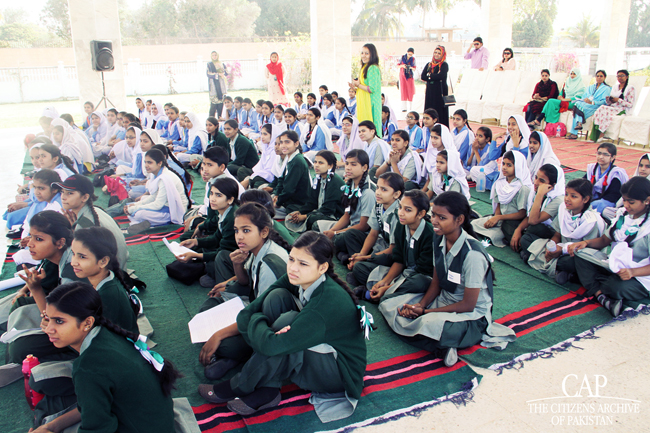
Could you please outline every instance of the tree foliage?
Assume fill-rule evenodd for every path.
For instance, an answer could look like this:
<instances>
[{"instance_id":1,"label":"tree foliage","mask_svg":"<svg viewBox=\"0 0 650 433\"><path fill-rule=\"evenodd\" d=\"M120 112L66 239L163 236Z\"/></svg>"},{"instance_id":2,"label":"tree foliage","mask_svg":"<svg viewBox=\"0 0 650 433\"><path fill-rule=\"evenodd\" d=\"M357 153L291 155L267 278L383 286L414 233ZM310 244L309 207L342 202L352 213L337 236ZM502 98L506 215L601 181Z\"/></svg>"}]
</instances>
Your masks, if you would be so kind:
<instances>
[{"instance_id":1,"label":"tree foliage","mask_svg":"<svg viewBox=\"0 0 650 433\"><path fill-rule=\"evenodd\" d=\"M399 34L403 31L403 26L400 19L402 13L408 11L406 1L384 0L365 0L363 9L357 18L352 28L352 34L356 36L394 36Z\"/></svg>"},{"instance_id":2,"label":"tree foliage","mask_svg":"<svg viewBox=\"0 0 650 433\"><path fill-rule=\"evenodd\" d=\"M650 7L647 0L632 0L628 25L627 40L626 47L646 47L650 46Z\"/></svg>"},{"instance_id":3,"label":"tree foliage","mask_svg":"<svg viewBox=\"0 0 650 433\"><path fill-rule=\"evenodd\" d=\"M596 47L599 45L600 31L599 32L600 27L593 23L592 23L590 15L583 15L582 19L573 27L570 28L567 33L567 37L575 43L577 47L581 48L590 47Z\"/></svg>"},{"instance_id":4,"label":"tree foliage","mask_svg":"<svg viewBox=\"0 0 650 433\"><path fill-rule=\"evenodd\" d=\"M553 23L557 14L557 4L556 0L514 0L513 10L513 45L517 47L544 47L549 46L553 36Z\"/></svg>"},{"instance_id":5,"label":"tree foliage","mask_svg":"<svg viewBox=\"0 0 650 433\"><path fill-rule=\"evenodd\" d=\"M265 14L259 16L255 22L255 34L261 36L271 36L296 35L310 32L310 0L295 0L291 1L281 0L253 0Z\"/></svg>"},{"instance_id":6,"label":"tree foliage","mask_svg":"<svg viewBox=\"0 0 650 433\"><path fill-rule=\"evenodd\" d=\"M41 12L40 18L48 30L63 40L69 42L72 40L70 20L68 9L68 0L47 0L47 1Z\"/></svg>"},{"instance_id":7,"label":"tree foliage","mask_svg":"<svg viewBox=\"0 0 650 433\"><path fill-rule=\"evenodd\" d=\"M20 8L6 8L0 12L0 20L5 24L10 24L24 22L27 17L27 13L24 9Z\"/></svg>"}]
</instances>

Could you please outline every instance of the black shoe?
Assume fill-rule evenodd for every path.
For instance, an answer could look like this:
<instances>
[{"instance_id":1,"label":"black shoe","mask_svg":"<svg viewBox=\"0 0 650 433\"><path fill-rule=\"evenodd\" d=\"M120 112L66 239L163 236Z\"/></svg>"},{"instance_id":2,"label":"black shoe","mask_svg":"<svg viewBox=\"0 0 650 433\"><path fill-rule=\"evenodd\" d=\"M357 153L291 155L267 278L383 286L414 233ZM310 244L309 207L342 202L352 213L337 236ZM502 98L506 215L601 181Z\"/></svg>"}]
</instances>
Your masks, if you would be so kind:
<instances>
[{"instance_id":1,"label":"black shoe","mask_svg":"<svg viewBox=\"0 0 650 433\"><path fill-rule=\"evenodd\" d=\"M337 257L342 265L347 265L350 256L346 253L342 252L338 252L340 253L337 253Z\"/></svg>"},{"instance_id":2,"label":"black shoe","mask_svg":"<svg viewBox=\"0 0 650 433\"><path fill-rule=\"evenodd\" d=\"M232 369L240 363L236 360L225 358L219 358L212 362L204 368L204 374L207 379L215 381L221 379L225 375Z\"/></svg>"},{"instance_id":3,"label":"black shoe","mask_svg":"<svg viewBox=\"0 0 650 433\"><path fill-rule=\"evenodd\" d=\"M198 391L201 396L208 402L217 404L222 403L226 403L236 398L237 397L232 390L229 379L227 380L215 385L211 385L203 384L199 385Z\"/></svg>"},{"instance_id":4,"label":"black shoe","mask_svg":"<svg viewBox=\"0 0 650 433\"><path fill-rule=\"evenodd\" d=\"M240 415L247 416L262 410L278 406L281 400L281 394L278 388L259 388L247 396L234 399L227 404L228 409Z\"/></svg>"},{"instance_id":5,"label":"black shoe","mask_svg":"<svg viewBox=\"0 0 650 433\"><path fill-rule=\"evenodd\" d=\"M22 225L20 228L8 231L6 235L7 238L12 239L21 239L22 229Z\"/></svg>"},{"instance_id":6,"label":"black shoe","mask_svg":"<svg viewBox=\"0 0 650 433\"><path fill-rule=\"evenodd\" d=\"M351 287L355 287L359 285L359 283L356 278L352 272L349 272L346 276L346 281Z\"/></svg>"},{"instance_id":7,"label":"black shoe","mask_svg":"<svg viewBox=\"0 0 650 433\"><path fill-rule=\"evenodd\" d=\"M364 294L365 296L366 286L360 285L358 286L356 286L353 290L354 295L360 300L365 299Z\"/></svg>"},{"instance_id":8,"label":"black shoe","mask_svg":"<svg viewBox=\"0 0 650 433\"><path fill-rule=\"evenodd\" d=\"M615 317L619 316L622 310L623 304L621 299L612 299L602 293L597 299L599 303L609 310L611 314Z\"/></svg>"},{"instance_id":9,"label":"black shoe","mask_svg":"<svg viewBox=\"0 0 650 433\"><path fill-rule=\"evenodd\" d=\"M569 273L564 271L561 271L556 274L555 279L556 282L561 285L565 285L568 282L569 278Z\"/></svg>"}]
</instances>

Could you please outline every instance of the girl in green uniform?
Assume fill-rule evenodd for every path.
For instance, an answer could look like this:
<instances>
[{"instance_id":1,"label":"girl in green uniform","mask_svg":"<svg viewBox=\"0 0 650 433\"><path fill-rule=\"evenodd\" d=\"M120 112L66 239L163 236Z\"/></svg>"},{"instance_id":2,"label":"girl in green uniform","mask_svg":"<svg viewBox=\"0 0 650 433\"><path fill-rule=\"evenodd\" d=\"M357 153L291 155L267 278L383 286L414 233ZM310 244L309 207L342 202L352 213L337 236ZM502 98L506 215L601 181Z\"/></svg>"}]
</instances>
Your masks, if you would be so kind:
<instances>
[{"instance_id":1,"label":"girl in green uniform","mask_svg":"<svg viewBox=\"0 0 650 433\"><path fill-rule=\"evenodd\" d=\"M337 162L336 156L332 151L326 150L321 150L316 155L313 162L315 174L310 191L310 197L308 202L304 204L301 208L287 215L285 222L287 228L295 232L301 233L307 230L312 230L313 226L317 221L324 220L337 220L343 215L344 211L341 201L342 192L341 187L346 183L339 175L334 172Z\"/></svg>"},{"instance_id":2,"label":"girl in green uniform","mask_svg":"<svg viewBox=\"0 0 650 433\"><path fill-rule=\"evenodd\" d=\"M358 290L363 293L370 272L379 265L390 266L392 262L392 252L395 245L395 234L399 225L399 219L397 212L399 205L399 200L403 195L405 187L403 177L397 173L389 172L381 175L378 180L375 196L376 200L375 214L369 218L368 223L370 227L370 231L364 241L361 251L352 255L349 259L348 269L353 271L346 276L346 281L351 284Z\"/></svg>"},{"instance_id":3,"label":"girl in green uniform","mask_svg":"<svg viewBox=\"0 0 650 433\"><path fill-rule=\"evenodd\" d=\"M368 289L360 293L364 298L376 302L404 293L423 293L428 288L433 270L433 255L432 248L433 228L430 222L428 213L430 207L427 195L420 190L412 190L404 193L399 206L398 215L400 226L396 227L395 240L395 246L392 251L392 265L375 267L368 277L366 285Z\"/></svg>"},{"instance_id":4,"label":"girl in green uniform","mask_svg":"<svg viewBox=\"0 0 650 433\"><path fill-rule=\"evenodd\" d=\"M245 416L278 405L280 401L280 387L288 379L301 388L312 392L310 402L314 404L316 413L323 422L345 418L353 413L361 394L366 363L366 347L362 330L359 326L359 316L356 299L334 272L332 260L334 251L332 243L322 234L307 232L297 239L290 254L286 274L238 314L237 327L243 338L252 348L254 352L241 371L230 380L214 385L201 385L198 392L207 400L214 403L227 403L230 410Z\"/></svg>"},{"instance_id":5,"label":"girl in green uniform","mask_svg":"<svg viewBox=\"0 0 650 433\"><path fill-rule=\"evenodd\" d=\"M204 311L235 297L240 297L246 305L263 293L286 272L288 256L288 252L291 248L273 228L273 221L264 206L258 203L247 203L239 208L235 214L235 238L239 249L232 252L228 261L216 260L217 280L221 282L209 294L200 311ZM236 323L217 332L204 344L200 358L201 362L206 365L205 374L208 379L215 380L220 378L229 370L249 357L252 351L239 334ZM217 357L212 358L216 351Z\"/></svg>"},{"instance_id":6,"label":"girl in green uniform","mask_svg":"<svg viewBox=\"0 0 650 433\"><path fill-rule=\"evenodd\" d=\"M379 309L392 329L401 337L417 347L430 351L446 351L444 362L449 367L457 362L457 349L472 346L480 342L489 347L500 345L504 348L506 343L514 340L515 336L511 329L492 322L491 316L493 297L493 272L490 265L491 259L479 241L474 238L474 232L469 221L471 208L465 196L456 192L445 192L434 198L433 217L433 250L435 266L430 286L424 294L406 294L386 300L379 305Z\"/></svg>"},{"instance_id":7,"label":"girl in green uniform","mask_svg":"<svg viewBox=\"0 0 650 433\"><path fill-rule=\"evenodd\" d=\"M337 222L325 221L319 221L317 228L329 238L333 239L337 252L337 256L341 263L346 264L348 259L352 254L360 252L369 229L368 220L374 214L375 200L373 186L368 177L369 157L365 151L358 149L353 149L346 154L345 169L347 182L343 189L342 205L346 211Z\"/></svg>"},{"instance_id":8,"label":"girl in green uniform","mask_svg":"<svg viewBox=\"0 0 650 433\"><path fill-rule=\"evenodd\" d=\"M276 184L272 193L276 210L276 218L283 218L288 214L300 209L309 199L309 192L310 178L308 165L304 157L301 152L301 147L298 134L294 131L288 130L279 135L281 153L285 156L282 170L279 176L276 176Z\"/></svg>"},{"instance_id":9,"label":"girl in green uniform","mask_svg":"<svg viewBox=\"0 0 650 433\"><path fill-rule=\"evenodd\" d=\"M237 248L234 236L234 214L237 209L239 192L239 187L236 181L227 177L215 179L211 187L210 196L210 208L218 213L218 221L215 225L215 231L212 235L198 239L190 239L183 241L180 245L189 248L200 248L204 252L188 252L178 256L179 261L187 263L194 259L204 261L206 274L200 278L201 287L212 288L219 281L215 281L215 262L219 254L223 252L222 258Z\"/></svg>"},{"instance_id":10,"label":"girl in green uniform","mask_svg":"<svg viewBox=\"0 0 650 433\"><path fill-rule=\"evenodd\" d=\"M46 323L45 331L53 345L59 348L69 347L79 354L73 365L72 373L78 408L63 415L43 427L52 431L59 431L80 421L79 432L112 432L131 433L147 431L173 433L174 429L173 403L170 393L179 374L170 363L154 352L149 352L136 333L129 332L104 316L101 292L81 281L60 286L47 296L44 319Z\"/></svg>"}]
</instances>

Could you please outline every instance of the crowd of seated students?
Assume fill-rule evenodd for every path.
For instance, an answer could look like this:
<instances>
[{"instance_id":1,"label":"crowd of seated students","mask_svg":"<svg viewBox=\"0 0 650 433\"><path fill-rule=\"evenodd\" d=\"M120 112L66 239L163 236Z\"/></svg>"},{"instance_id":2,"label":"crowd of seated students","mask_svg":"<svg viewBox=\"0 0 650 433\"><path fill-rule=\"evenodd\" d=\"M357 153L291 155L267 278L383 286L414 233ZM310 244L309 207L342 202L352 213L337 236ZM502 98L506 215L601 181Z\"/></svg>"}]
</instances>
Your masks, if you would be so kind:
<instances>
[{"instance_id":1,"label":"crowd of seated students","mask_svg":"<svg viewBox=\"0 0 650 433\"><path fill-rule=\"evenodd\" d=\"M208 119L153 100L136 99L137 111L97 110L88 102L82 129L49 106L39 121L43 130L26 145L34 170L20 190L27 200L11 204L4 217L23 248L12 257L24 272L25 285L14 295L0 300L0 320L7 329L28 330L9 342L9 363L0 370L0 384L8 384L27 354L37 354L39 360L73 364L72 376L35 371L28 385L46 397L37 406L34 426L56 431L79 422L85 432L107 423L113 431L174 431L173 407L180 404L169 397L178 369L148 348L138 320L146 308L131 289L139 284L126 273L128 254L124 236L171 224L184 226L181 245L190 249L166 267L169 276L204 286L207 300L195 309L202 312L237 297L245 304L235 323L215 333L202 347L199 360L210 383L199 386L198 393L210 403L227 403L229 409L245 416L279 405L281 382L288 380L311 392L317 416L325 423L351 416L362 394L369 320L359 302L377 303L390 328L405 342L440 355L449 367L458 362L457 350L478 344L501 347L515 340L514 332L492 320L494 272L483 241L488 238L495 247L509 246L528 264L562 284L575 281L615 316L621 313L624 301L646 298L650 284L650 220L650 159L644 154L632 179L616 163L616 145L602 142L584 178L565 181L563 168L544 132L532 130L553 97L586 113L580 89L572 84L578 73L568 79L560 94L547 75L538 86L528 121L521 115L509 117L506 132L495 134L485 126L472 130L464 110L454 111L451 130L440 123L436 110L408 113L405 129L400 129L389 105L385 105L381 132L372 121L357 121L354 103L321 87L321 95L294 93L294 107L275 106L271 101L225 96L223 111ZM105 211L93 204L96 199L89 172L114 167L111 179L123 181L128 197ZM485 174L494 214L481 217L470 207L470 183ZM191 189L199 175L206 183L199 202L191 200ZM130 223L124 233L110 216L127 215ZM334 272L334 257L348 269L343 279ZM242 369L229 380L220 380L236 366ZM42 315L42 332L29 328ZM624 79L619 94L630 94Z\"/></svg>"}]
</instances>

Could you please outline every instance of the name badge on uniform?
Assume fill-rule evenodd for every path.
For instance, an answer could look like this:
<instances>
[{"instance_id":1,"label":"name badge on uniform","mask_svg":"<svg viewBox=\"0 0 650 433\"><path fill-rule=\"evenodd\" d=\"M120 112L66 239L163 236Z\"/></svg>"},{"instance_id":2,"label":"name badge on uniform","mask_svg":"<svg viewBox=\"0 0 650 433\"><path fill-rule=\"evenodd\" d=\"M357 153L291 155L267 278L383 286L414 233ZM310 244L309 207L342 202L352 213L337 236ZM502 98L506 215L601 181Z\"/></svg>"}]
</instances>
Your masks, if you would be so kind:
<instances>
[{"instance_id":1,"label":"name badge on uniform","mask_svg":"<svg viewBox=\"0 0 650 433\"><path fill-rule=\"evenodd\" d=\"M351 207L349 206L345 208L345 212L348 213L350 213L351 209Z\"/></svg>"},{"instance_id":2,"label":"name badge on uniform","mask_svg":"<svg viewBox=\"0 0 650 433\"><path fill-rule=\"evenodd\" d=\"M415 239L413 238L410 239L410 243L409 245L411 249L415 247L414 246Z\"/></svg>"},{"instance_id":3,"label":"name badge on uniform","mask_svg":"<svg viewBox=\"0 0 650 433\"><path fill-rule=\"evenodd\" d=\"M390 233L390 224L388 222L384 222L383 225L383 229L386 233Z\"/></svg>"},{"instance_id":4,"label":"name badge on uniform","mask_svg":"<svg viewBox=\"0 0 650 433\"><path fill-rule=\"evenodd\" d=\"M461 284L461 277L459 273L448 271L448 280L453 283L457 284Z\"/></svg>"}]
</instances>

